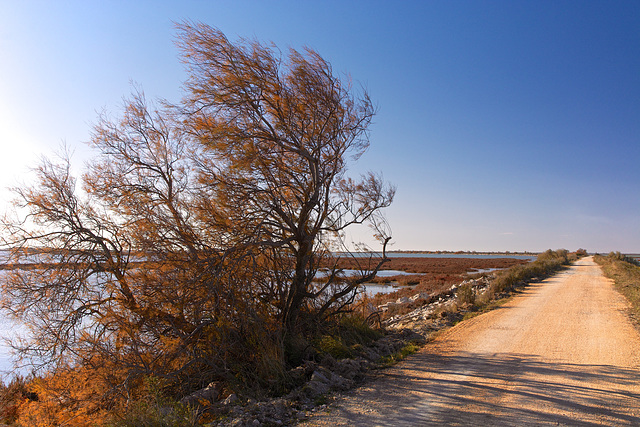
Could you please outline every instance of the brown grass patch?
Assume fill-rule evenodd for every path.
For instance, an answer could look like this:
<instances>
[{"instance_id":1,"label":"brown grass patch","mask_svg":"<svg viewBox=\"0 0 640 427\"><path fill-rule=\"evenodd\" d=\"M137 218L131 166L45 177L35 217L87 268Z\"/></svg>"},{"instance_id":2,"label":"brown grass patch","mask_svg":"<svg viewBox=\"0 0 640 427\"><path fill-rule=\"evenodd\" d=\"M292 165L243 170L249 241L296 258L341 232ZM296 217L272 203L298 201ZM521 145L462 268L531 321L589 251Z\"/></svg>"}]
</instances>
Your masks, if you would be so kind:
<instances>
[{"instance_id":1,"label":"brown grass patch","mask_svg":"<svg viewBox=\"0 0 640 427\"><path fill-rule=\"evenodd\" d=\"M474 269L505 268L520 264L526 264L529 260L510 258L493 258L489 259L475 258L438 258L416 257L390 257L388 262L383 265L382 270L401 270L409 273L428 274L441 274L458 275L463 274ZM375 265L377 259L372 260L370 264L367 258L342 258L337 262L340 268L348 269L369 268Z\"/></svg>"}]
</instances>

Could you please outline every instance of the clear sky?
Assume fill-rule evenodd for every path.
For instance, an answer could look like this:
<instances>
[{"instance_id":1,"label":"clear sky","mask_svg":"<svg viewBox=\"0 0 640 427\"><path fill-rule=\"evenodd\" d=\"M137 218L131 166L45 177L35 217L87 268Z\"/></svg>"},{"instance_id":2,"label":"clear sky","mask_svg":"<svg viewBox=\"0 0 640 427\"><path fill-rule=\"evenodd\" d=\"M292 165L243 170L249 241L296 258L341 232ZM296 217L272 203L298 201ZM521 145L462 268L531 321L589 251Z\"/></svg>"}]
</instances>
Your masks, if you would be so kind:
<instances>
[{"instance_id":1,"label":"clear sky","mask_svg":"<svg viewBox=\"0 0 640 427\"><path fill-rule=\"evenodd\" d=\"M179 101L185 73L174 44L176 20L198 20L222 30L232 41L244 37L273 42L281 48L311 46L332 63L336 73L347 73L368 90L380 110L371 129L371 150L351 169L354 175L366 170L378 171L397 188L396 200L387 213L394 235L394 249L519 251L564 248L572 250L640 252L640 1L520 1L157 1L61 1L0 0L0 188L28 180L28 170L41 154L50 155L64 140L74 151L78 171L90 154L83 143L102 108L118 116L123 98L131 93L131 81L140 85L148 97ZM0 200L5 204L9 194L2 190Z\"/></svg>"}]
</instances>

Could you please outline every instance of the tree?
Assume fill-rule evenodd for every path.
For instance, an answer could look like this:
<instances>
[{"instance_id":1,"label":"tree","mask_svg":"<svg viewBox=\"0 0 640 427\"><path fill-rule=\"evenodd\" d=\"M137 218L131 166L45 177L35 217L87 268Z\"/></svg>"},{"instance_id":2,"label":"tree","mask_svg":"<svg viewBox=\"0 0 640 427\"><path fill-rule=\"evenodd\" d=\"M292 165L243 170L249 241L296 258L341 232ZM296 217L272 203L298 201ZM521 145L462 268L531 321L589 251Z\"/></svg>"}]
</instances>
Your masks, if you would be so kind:
<instances>
[{"instance_id":1,"label":"tree","mask_svg":"<svg viewBox=\"0 0 640 427\"><path fill-rule=\"evenodd\" d=\"M371 279L384 261L384 250L390 238L380 210L390 204L395 190L370 173L357 182L344 175L350 158L357 159L368 147L368 126L375 111L366 92L358 97L332 73L330 65L313 50L291 51L285 59L277 50L254 41L229 42L221 32L202 24L179 24L179 42L190 76L186 84L187 94L180 105L151 110L140 91L126 101L123 117L116 121L102 114L89 142L99 153L81 179L83 191L79 195L67 155L58 162L44 160L36 172L40 181L35 186L16 189L19 215L3 219L3 245L11 250L11 261L22 265L3 277L3 307L31 327L31 339L16 346L24 354L55 370L87 367L104 368L105 381L126 388L142 375L159 375L190 390L215 379L231 381L245 375L262 375L271 357L284 364L282 338L303 333L312 324L349 308L362 282ZM370 221L382 243L383 255L377 260L363 258L363 273L356 277L344 277L331 254L347 226ZM324 280L314 282L319 267L332 267Z\"/></svg>"},{"instance_id":2,"label":"tree","mask_svg":"<svg viewBox=\"0 0 640 427\"><path fill-rule=\"evenodd\" d=\"M378 176L371 173L358 182L344 177L349 157L358 159L368 147L368 127L374 114L372 102L365 91L360 98L354 95L350 84L345 84L333 74L330 64L309 47L302 53L291 48L285 59L277 50L254 41L233 44L220 31L205 25L185 23L179 26L179 44L189 71L184 109L191 131L205 148L210 167L202 168L201 181L212 187L210 199L222 204L227 216L236 228L235 234L252 236L251 244L263 251L269 251L281 261L283 252L291 261L293 275L282 290L282 320L288 329L294 328L306 303L317 301L335 281L335 274L319 289L313 289L312 282L328 251L325 235L338 235L348 226L370 220L380 225L379 211L391 203L395 189L386 187ZM318 309L324 314L329 307L354 291L359 283L371 278L379 264L367 274L337 289ZM378 233L384 250L390 238L384 233Z\"/></svg>"}]
</instances>

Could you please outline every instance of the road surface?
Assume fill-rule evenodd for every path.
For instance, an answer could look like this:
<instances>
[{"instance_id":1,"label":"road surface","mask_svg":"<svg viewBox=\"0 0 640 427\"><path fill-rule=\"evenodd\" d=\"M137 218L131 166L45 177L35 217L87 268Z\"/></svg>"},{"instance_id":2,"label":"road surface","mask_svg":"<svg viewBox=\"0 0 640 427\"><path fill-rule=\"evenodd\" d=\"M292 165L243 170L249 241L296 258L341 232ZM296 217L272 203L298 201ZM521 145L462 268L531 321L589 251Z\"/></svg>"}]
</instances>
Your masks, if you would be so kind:
<instances>
[{"instance_id":1,"label":"road surface","mask_svg":"<svg viewBox=\"0 0 640 427\"><path fill-rule=\"evenodd\" d=\"M461 323L445 332L415 355L384 373L382 377L341 397L327 409L305 422L306 426L424 426L439 425L488 426L532 426L551 425L596 426L640 425L640 336L627 317L628 303L614 288L591 258L584 258L566 271L542 282L533 284L500 308Z\"/></svg>"}]
</instances>

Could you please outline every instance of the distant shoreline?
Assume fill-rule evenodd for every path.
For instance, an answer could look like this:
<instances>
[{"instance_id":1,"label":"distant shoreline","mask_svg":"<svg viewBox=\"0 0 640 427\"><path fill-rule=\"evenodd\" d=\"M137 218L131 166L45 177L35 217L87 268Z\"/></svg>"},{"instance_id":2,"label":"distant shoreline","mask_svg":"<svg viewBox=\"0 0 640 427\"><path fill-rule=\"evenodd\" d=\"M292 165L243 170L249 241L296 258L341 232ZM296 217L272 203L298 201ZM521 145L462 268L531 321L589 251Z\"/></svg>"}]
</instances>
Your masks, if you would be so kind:
<instances>
[{"instance_id":1,"label":"distant shoreline","mask_svg":"<svg viewBox=\"0 0 640 427\"><path fill-rule=\"evenodd\" d=\"M391 251L387 251L387 254L399 253L404 254L442 254L465 255L465 254L472 255L502 255L531 256L540 254L542 252L520 251L516 252L506 251L448 251L440 250L436 251L422 250L395 250Z\"/></svg>"}]
</instances>

